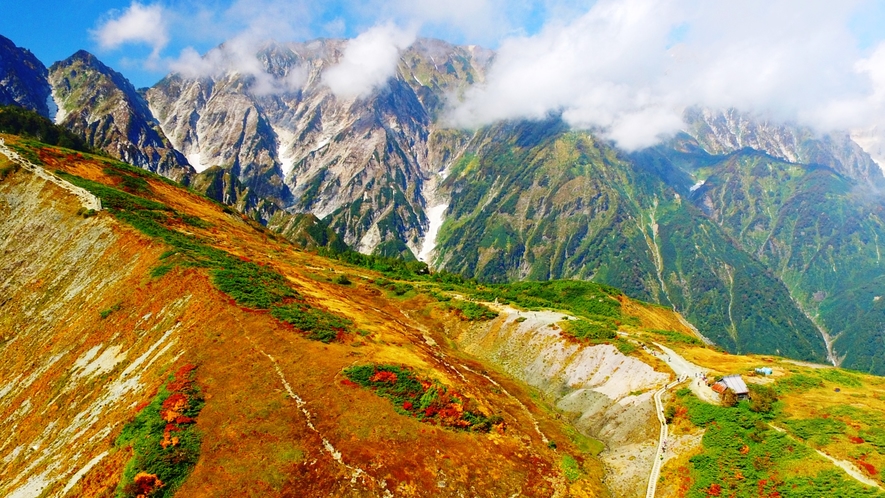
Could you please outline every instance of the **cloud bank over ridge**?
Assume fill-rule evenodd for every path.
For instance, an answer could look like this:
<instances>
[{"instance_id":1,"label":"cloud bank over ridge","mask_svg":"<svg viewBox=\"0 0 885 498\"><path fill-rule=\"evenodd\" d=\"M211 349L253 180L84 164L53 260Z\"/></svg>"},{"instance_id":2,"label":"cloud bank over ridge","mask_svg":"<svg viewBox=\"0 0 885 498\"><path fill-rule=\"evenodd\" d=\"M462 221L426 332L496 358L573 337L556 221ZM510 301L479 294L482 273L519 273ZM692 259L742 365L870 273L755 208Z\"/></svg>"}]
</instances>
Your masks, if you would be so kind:
<instances>
[{"instance_id":1,"label":"cloud bank over ridge","mask_svg":"<svg viewBox=\"0 0 885 498\"><path fill-rule=\"evenodd\" d=\"M165 6L135 4L104 21L94 33L104 48L115 48L127 43L147 43L158 54L182 29L182 18L189 21L192 33L227 35L225 46L202 57L190 47L166 62L169 68L187 75L205 74L226 67L255 76L256 92L273 93L296 89L304 80L296 71L282 79L263 76L254 54L260 40L308 39L329 30L339 34L354 33L338 65L327 69L322 79L339 97L364 97L394 75L398 54L419 35L450 33L459 41L481 40L498 52L483 85L474 87L460 102L452 102L446 120L455 126L476 127L502 119L540 119L556 113L575 127L595 129L628 150L649 146L680 128L685 107L735 108L775 120L811 125L821 130L873 127L885 112L885 36L862 43L851 27L876 2L857 0L834 2L823 0L747 0L739 3L696 0L546 0L511 2L491 0L441 2L393 0L335 0L321 7L305 1L262 0L255 2L238 1L188 13ZM139 24L162 27L153 35Z\"/></svg>"}]
</instances>

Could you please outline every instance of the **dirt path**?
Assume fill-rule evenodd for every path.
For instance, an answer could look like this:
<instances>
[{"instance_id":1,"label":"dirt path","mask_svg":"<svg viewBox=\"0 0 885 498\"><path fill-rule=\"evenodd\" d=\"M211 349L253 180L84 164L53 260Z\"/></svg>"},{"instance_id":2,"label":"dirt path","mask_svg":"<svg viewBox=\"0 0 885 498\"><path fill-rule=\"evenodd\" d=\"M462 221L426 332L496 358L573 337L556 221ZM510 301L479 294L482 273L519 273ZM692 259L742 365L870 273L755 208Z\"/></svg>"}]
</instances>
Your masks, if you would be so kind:
<instances>
[{"instance_id":1,"label":"dirt path","mask_svg":"<svg viewBox=\"0 0 885 498\"><path fill-rule=\"evenodd\" d=\"M707 371L703 368L690 362L679 355L669 348L657 343L653 343L664 353L660 354L652 351L656 356L667 364L674 372L679 377L685 377L691 380L689 387L696 396L703 401L712 404L719 404L719 397L704 381Z\"/></svg>"},{"instance_id":2,"label":"dirt path","mask_svg":"<svg viewBox=\"0 0 885 498\"><path fill-rule=\"evenodd\" d=\"M84 208L99 211L102 209L101 200L97 197L86 190L76 186L53 175L48 172L42 167L32 163L23 158L16 152L7 147L4 140L0 138L0 154L4 155L14 162L47 181L51 182L72 193L80 199Z\"/></svg>"},{"instance_id":3,"label":"dirt path","mask_svg":"<svg viewBox=\"0 0 885 498\"><path fill-rule=\"evenodd\" d=\"M668 438L668 426L664 414L663 404L661 400L661 395L668 390L673 388L686 380L677 380L656 391L653 398L656 406L656 414L660 424L659 443L653 462L653 466L649 476L646 498L654 498L656 491L656 487L660 474L660 469L664 459L664 455Z\"/></svg>"},{"instance_id":4,"label":"dirt path","mask_svg":"<svg viewBox=\"0 0 885 498\"><path fill-rule=\"evenodd\" d=\"M812 448L820 455L842 469L851 477L862 484L882 490L883 489L879 483L867 477L854 465L850 462L837 459L819 450ZM779 432L787 434L787 437L796 440L796 438L790 434L784 429L769 423L770 427Z\"/></svg>"}]
</instances>

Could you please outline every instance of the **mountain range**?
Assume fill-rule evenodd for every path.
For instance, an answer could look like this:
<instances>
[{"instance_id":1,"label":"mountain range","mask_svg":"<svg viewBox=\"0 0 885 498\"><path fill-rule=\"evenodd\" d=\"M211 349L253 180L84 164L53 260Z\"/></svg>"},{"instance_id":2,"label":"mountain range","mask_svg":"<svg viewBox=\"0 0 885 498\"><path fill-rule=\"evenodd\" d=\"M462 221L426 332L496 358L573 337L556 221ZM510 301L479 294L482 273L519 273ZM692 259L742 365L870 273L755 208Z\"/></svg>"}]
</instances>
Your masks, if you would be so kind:
<instances>
[{"instance_id":1,"label":"mountain range","mask_svg":"<svg viewBox=\"0 0 885 498\"><path fill-rule=\"evenodd\" d=\"M885 241L882 194L885 180L880 166L845 132L822 135L810 129L772 121L735 110L687 109L683 132L650 149L627 153L592 130L570 129L556 114L539 121L507 121L467 131L447 125L447 107L473 85L482 85L495 53L478 47L453 45L439 40L419 40L401 53L395 76L366 96L338 97L323 80L324 72L341 59L347 40L319 40L302 43L267 43L254 53L260 73L238 71L233 63L201 74L172 73L151 88L136 90L118 73L83 51L46 69L33 55L3 38L0 62L0 102L29 108L54 120L111 156L165 176L232 207L270 229L312 247L332 243L368 254L424 260L432 267L488 282L560 279L590 280L620 288L628 295L676 310L706 339L736 353L772 353L885 374L885 302L880 297L885 280L879 240Z\"/></svg>"}]
</instances>

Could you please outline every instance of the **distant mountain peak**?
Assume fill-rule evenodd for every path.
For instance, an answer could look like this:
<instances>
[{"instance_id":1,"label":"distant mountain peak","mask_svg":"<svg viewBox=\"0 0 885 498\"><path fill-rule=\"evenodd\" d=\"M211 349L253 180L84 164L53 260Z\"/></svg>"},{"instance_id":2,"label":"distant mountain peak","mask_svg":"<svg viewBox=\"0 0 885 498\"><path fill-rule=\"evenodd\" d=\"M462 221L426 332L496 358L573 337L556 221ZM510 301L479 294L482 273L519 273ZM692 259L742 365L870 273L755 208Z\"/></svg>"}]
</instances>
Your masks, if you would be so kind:
<instances>
[{"instance_id":1,"label":"distant mountain peak","mask_svg":"<svg viewBox=\"0 0 885 498\"><path fill-rule=\"evenodd\" d=\"M33 110L46 117L50 117L51 90L46 80L47 76L47 68L29 50L18 47L11 40L0 35L0 105L15 105Z\"/></svg>"},{"instance_id":2,"label":"distant mountain peak","mask_svg":"<svg viewBox=\"0 0 885 498\"><path fill-rule=\"evenodd\" d=\"M53 94L60 107L59 123L84 137L91 146L105 150L114 157L146 169L180 180L194 173L185 157L173 148L161 130L144 98L126 78L103 63L94 55L84 50L80 50L67 59L55 63L50 68L48 78L53 88Z\"/></svg>"}]
</instances>

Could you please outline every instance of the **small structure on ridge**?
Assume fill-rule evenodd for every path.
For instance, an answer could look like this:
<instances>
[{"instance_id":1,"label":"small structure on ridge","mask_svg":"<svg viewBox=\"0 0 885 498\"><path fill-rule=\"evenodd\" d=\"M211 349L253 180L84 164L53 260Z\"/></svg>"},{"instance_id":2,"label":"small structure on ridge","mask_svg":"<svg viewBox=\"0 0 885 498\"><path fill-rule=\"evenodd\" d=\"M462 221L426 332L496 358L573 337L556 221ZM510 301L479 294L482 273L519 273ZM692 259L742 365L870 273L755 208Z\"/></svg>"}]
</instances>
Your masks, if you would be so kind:
<instances>
[{"instance_id":1,"label":"small structure on ridge","mask_svg":"<svg viewBox=\"0 0 885 498\"><path fill-rule=\"evenodd\" d=\"M746 384L740 376L736 374L723 377L723 378L712 385L711 388L720 395L724 394L727 390L731 390L736 396L737 400L742 400L749 399L749 390Z\"/></svg>"}]
</instances>

